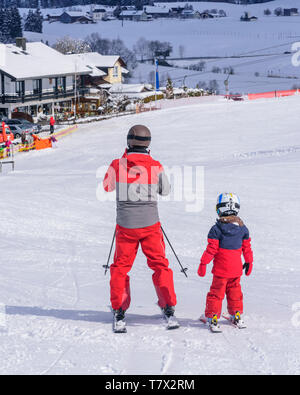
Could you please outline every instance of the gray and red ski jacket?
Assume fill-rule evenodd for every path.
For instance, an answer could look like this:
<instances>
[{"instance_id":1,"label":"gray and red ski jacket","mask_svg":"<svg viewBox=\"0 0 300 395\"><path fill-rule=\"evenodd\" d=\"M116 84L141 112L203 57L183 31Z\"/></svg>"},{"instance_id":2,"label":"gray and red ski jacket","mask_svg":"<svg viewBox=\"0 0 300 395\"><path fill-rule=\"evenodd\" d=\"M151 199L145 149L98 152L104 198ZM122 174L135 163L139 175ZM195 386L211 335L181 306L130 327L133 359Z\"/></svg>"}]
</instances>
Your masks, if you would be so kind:
<instances>
[{"instance_id":1,"label":"gray and red ski jacket","mask_svg":"<svg viewBox=\"0 0 300 395\"><path fill-rule=\"evenodd\" d=\"M124 154L121 159L114 160L109 167L103 181L103 186L105 191L110 192L116 190L117 212L117 224L126 228L134 229L147 227L159 222L159 217L157 203L157 194L164 196L170 194L170 185L162 165L151 157L149 152L145 149L129 150L126 149Z\"/></svg>"}]
</instances>

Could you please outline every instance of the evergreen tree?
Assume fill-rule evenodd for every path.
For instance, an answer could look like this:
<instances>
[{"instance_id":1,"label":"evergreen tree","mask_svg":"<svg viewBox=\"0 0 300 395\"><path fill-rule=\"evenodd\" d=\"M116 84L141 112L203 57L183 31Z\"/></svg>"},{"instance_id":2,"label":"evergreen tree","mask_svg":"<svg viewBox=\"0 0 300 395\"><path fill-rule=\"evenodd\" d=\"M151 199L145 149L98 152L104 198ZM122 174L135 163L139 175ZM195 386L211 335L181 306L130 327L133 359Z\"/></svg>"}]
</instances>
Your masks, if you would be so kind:
<instances>
[{"instance_id":1,"label":"evergreen tree","mask_svg":"<svg viewBox=\"0 0 300 395\"><path fill-rule=\"evenodd\" d=\"M5 43L9 43L14 41L14 38L17 36L12 36L13 30L12 32L13 20L13 15L10 9L5 8L1 10L0 23L0 32L1 32L0 36L1 42Z\"/></svg>"},{"instance_id":2,"label":"evergreen tree","mask_svg":"<svg viewBox=\"0 0 300 395\"><path fill-rule=\"evenodd\" d=\"M167 80L166 89L166 97L169 99L175 98L174 97L173 84L171 79L170 76Z\"/></svg>"},{"instance_id":3,"label":"evergreen tree","mask_svg":"<svg viewBox=\"0 0 300 395\"><path fill-rule=\"evenodd\" d=\"M39 8L34 12L31 10L29 10L29 12L25 20L24 29L25 31L29 31L33 32L42 33L43 29L43 17L41 13Z\"/></svg>"},{"instance_id":4,"label":"evergreen tree","mask_svg":"<svg viewBox=\"0 0 300 395\"><path fill-rule=\"evenodd\" d=\"M15 8L10 9L10 18L11 22L9 26L10 30L10 36L13 40L14 39L17 37L21 37L23 36L22 27L22 20L19 11L17 7L13 7Z\"/></svg>"}]
</instances>

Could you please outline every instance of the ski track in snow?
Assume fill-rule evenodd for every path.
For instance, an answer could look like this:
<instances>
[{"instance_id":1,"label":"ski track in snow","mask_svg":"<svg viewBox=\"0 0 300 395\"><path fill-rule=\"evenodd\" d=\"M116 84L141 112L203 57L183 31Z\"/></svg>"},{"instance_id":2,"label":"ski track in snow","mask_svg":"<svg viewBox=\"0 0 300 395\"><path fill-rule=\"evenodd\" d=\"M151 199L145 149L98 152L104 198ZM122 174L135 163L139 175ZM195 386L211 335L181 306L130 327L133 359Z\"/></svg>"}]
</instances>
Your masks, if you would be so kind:
<instances>
[{"instance_id":1,"label":"ski track in snow","mask_svg":"<svg viewBox=\"0 0 300 395\"><path fill-rule=\"evenodd\" d=\"M293 116L299 105L299 97L275 101L244 103L239 108L222 103L164 110L80 127L81 131L93 141L93 145L83 146L80 132L60 141L58 150L17 157L16 172L1 174L0 185L7 210L5 232L2 232L3 258L0 268L0 300L5 316L0 332L0 374L124 374L300 374L299 329L287 325L292 317L292 304L299 301L299 255L294 248L298 241L298 214L294 210L300 191L298 183L300 146L297 115ZM153 153L167 165L184 164L205 165L205 211L189 216L181 202L161 203L160 210L168 235L184 264L189 267L188 278L183 277L168 247L167 253L173 270L178 301L176 312L181 328L169 332L157 310L150 272L140 252L131 272L132 304L126 315L128 334L116 335L111 332L111 313L109 309L109 274L104 278L102 265L107 258L115 215L114 204L98 202L95 198L97 167L108 163L124 149L123 139L130 125L145 122L153 131ZM211 279L210 272L204 280L197 277L196 272L200 256L206 245L206 235L214 220L215 195L228 188L240 193L243 203L242 218L246 217L253 239L255 266L253 273L249 278L242 277L247 328L240 331L221 319L223 334L212 334L198 319L203 310ZM194 143L187 150L182 139L182 129L186 129L184 139L194 139ZM260 120L272 112L272 116L261 130ZM170 123L175 144L169 142ZM201 120L202 128L198 138L198 125ZM286 198L281 206L283 190ZM157 132L162 138L157 143ZM239 129L243 121L243 134Z\"/></svg>"}]
</instances>

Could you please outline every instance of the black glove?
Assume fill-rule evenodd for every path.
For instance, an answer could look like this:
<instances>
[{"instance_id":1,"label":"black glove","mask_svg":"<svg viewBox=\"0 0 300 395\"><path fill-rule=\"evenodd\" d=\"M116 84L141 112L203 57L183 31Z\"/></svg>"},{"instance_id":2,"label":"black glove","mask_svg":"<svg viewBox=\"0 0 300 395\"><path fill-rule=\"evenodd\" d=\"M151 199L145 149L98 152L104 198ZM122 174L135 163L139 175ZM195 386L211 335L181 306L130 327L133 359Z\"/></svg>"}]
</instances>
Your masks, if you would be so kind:
<instances>
[{"instance_id":1,"label":"black glove","mask_svg":"<svg viewBox=\"0 0 300 395\"><path fill-rule=\"evenodd\" d=\"M246 276L249 276L250 275L252 271L253 265L252 263L244 263L243 268L244 270L245 268L245 272Z\"/></svg>"}]
</instances>

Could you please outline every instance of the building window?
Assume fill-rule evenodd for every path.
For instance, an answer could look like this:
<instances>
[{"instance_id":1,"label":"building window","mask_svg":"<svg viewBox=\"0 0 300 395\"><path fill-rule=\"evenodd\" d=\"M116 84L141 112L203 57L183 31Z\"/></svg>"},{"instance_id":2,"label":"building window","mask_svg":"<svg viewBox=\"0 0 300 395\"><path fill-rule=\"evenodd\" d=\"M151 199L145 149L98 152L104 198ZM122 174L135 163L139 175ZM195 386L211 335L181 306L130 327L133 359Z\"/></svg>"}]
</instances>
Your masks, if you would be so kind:
<instances>
[{"instance_id":1,"label":"building window","mask_svg":"<svg viewBox=\"0 0 300 395\"><path fill-rule=\"evenodd\" d=\"M25 81L16 81L15 85L16 93L19 96L24 96L25 94Z\"/></svg>"},{"instance_id":2,"label":"building window","mask_svg":"<svg viewBox=\"0 0 300 395\"><path fill-rule=\"evenodd\" d=\"M119 70L118 66L114 66L113 71L113 77L118 77L119 75L118 70Z\"/></svg>"},{"instance_id":3,"label":"building window","mask_svg":"<svg viewBox=\"0 0 300 395\"><path fill-rule=\"evenodd\" d=\"M65 92L66 90L66 77L59 77L55 79L56 84L55 85L55 91L58 92Z\"/></svg>"},{"instance_id":4,"label":"building window","mask_svg":"<svg viewBox=\"0 0 300 395\"><path fill-rule=\"evenodd\" d=\"M37 80L33 80L33 93L36 94L40 94L42 91L42 80L40 79L35 79Z\"/></svg>"}]
</instances>

